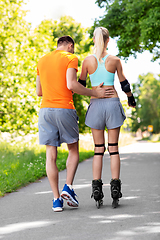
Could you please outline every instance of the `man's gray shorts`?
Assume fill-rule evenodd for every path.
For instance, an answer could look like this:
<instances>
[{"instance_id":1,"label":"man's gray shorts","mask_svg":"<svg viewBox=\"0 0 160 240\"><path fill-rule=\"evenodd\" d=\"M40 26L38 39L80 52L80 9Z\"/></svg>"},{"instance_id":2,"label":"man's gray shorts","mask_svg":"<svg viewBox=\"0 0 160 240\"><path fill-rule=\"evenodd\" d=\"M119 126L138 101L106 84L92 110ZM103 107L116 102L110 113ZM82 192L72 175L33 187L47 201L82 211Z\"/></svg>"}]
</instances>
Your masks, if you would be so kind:
<instances>
[{"instance_id":1,"label":"man's gray shorts","mask_svg":"<svg viewBox=\"0 0 160 240\"><path fill-rule=\"evenodd\" d=\"M120 98L104 98L102 99L91 99L90 103L87 110L86 115L85 124L91 128L95 129L104 130L106 125L107 129L112 129L117 128L123 125L123 123L126 118L123 108L119 99Z\"/></svg>"},{"instance_id":2,"label":"man's gray shorts","mask_svg":"<svg viewBox=\"0 0 160 240\"><path fill-rule=\"evenodd\" d=\"M68 144L74 143L78 141L80 139L79 138L78 117L75 109L71 109L53 108L41 108L39 114L39 119L38 123L39 133L39 143L43 145L59 146L64 142Z\"/></svg>"}]
</instances>

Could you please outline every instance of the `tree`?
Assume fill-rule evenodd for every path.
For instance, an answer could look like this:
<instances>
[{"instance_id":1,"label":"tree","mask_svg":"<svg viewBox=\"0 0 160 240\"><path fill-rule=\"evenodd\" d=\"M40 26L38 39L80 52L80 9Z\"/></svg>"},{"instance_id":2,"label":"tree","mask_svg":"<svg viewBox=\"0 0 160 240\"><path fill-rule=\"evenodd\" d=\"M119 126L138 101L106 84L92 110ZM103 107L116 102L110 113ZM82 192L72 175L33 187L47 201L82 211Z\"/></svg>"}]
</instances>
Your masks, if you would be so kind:
<instances>
[{"instance_id":1,"label":"tree","mask_svg":"<svg viewBox=\"0 0 160 240\"><path fill-rule=\"evenodd\" d=\"M63 17L58 21L44 20L38 27L31 31L31 25L24 20L25 12L21 10L21 8L23 1L16 0L12 1L6 0L0 3L0 12L1 16L0 23L0 80L1 87L0 96L0 131L5 131L10 132L15 131L27 133L33 131L37 131L38 113L40 105L40 98L37 97L36 92L36 69L38 61L44 54L56 49L58 37L67 34L73 37L76 43L76 54L79 54L79 66L81 65L81 61L86 55L85 51L87 36L86 29L82 28L80 24L75 22L71 17ZM80 127L80 131L83 131L85 127L84 121L85 111L83 105L84 100L88 101L88 97L79 96L75 94L74 98L75 100L75 104L79 117Z\"/></svg>"},{"instance_id":2,"label":"tree","mask_svg":"<svg viewBox=\"0 0 160 240\"><path fill-rule=\"evenodd\" d=\"M140 0L142 1L136 0L97 0L98 7L105 8L105 15L98 20L95 20L94 27L102 25L108 29L112 38L117 37L117 43L119 51L119 56L123 56L123 57L127 58L131 55L137 56L136 55L137 52L141 53L145 50L149 50L153 55L153 60L159 59L160 55L160 36L159 32L160 26L160 0Z\"/></svg>"},{"instance_id":3,"label":"tree","mask_svg":"<svg viewBox=\"0 0 160 240\"><path fill-rule=\"evenodd\" d=\"M25 17L25 12L21 10L21 6L24 1L18 0L11 1L5 0L0 2L0 16L1 14L0 23L0 81L1 85L0 100L0 122L1 120L0 129L2 131L9 131L27 128L27 125L31 123L30 116L35 110L34 106L30 103L32 99L29 98L29 93L33 92L32 79L26 80L27 77L26 72L32 65L26 63L28 58L26 53L26 49L28 45L28 37L30 29L30 25L23 20L24 15Z\"/></svg>"},{"instance_id":4,"label":"tree","mask_svg":"<svg viewBox=\"0 0 160 240\"><path fill-rule=\"evenodd\" d=\"M0 26L0 46L1 50L0 55L1 60L0 65L0 73L1 71L0 80L1 84L0 101L0 131L10 131L8 132L17 131L26 133L37 130L37 121L38 117L37 113L40 101L36 94L36 69L37 63L40 57L51 49L53 39L52 34L48 31L51 27L47 21L34 31L31 31L31 25L23 19L26 13L22 8L23 1L19 0L9 1L5 0L0 2L0 11L1 15ZM46 29L46 34L42 29Z\"/></svg>"},{"instance_id":5,"label":"tree","mask_svg":"<svg viewBox=\"0 0 160 240\"><path fill-rule=\"evenodd\" d=\"M159 74L159 79L154 78L154 75L150 73L146 74L148 75L139 76L139 79L137 83L133 85L133 90L134 94L136 97L137 104L136 109L132 111L132 118L131 116L132 122L132 131L137 131L138 128L141 128L142 131L147 129L148 125L153 125L153 130L156 134L160 132L160 94L159 96L160 88L160 76Z\"/></svg>"}]
</instances>

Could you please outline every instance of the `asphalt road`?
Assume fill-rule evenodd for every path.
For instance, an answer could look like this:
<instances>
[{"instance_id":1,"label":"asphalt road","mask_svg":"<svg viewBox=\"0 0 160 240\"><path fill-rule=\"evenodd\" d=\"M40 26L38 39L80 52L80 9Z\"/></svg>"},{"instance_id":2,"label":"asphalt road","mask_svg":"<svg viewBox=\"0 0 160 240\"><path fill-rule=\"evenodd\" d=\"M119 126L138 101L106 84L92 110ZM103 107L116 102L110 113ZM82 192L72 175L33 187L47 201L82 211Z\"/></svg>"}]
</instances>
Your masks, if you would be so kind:
<instances>
[{"instance_id":1,"label":"asphalt road","mask_svg":"<svg viewBox=\"0 0 160 240\"><path fill-rule=\"evenodd\" d=\"M138 142L120 149L121 163L121 170L122 190L123 196L120 200L120 206L116 209L112 209L111 205L110 188L109 182L111 177L110 168L110 162L108 153L104 155L103 178L104 203L101 208L97 209L94 201L91 197L92 163L92 158L80 163L78 169L74 182L74 186L80 205L78 209L74 209L70 208L65 204L63 212L56 213L52 211L52 195L49 183L47 177L39 181L19 190L18 192L12 193L0 199L0 239L15 240L89 240L93 239L102 240L160 240L160 143L154 143ZM60 172L60 190L65 183L66 171Z\"/></svg>"}]
</instances>

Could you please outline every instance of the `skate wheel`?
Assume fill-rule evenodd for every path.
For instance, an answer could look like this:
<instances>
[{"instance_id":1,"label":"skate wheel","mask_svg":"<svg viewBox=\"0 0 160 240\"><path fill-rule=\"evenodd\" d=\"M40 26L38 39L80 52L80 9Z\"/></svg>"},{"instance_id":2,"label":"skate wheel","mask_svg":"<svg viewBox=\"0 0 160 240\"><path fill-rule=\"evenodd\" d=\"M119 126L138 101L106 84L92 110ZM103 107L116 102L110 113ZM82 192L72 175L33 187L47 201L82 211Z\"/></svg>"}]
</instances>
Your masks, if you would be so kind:
<instances>
[{"instance_id":1,"label":"skate wheel","mask_svg":"<svg viewBox=\"0 0 160 240\"><path fill-rule=\"evenodd\" d=\"M100 205L103 205L103 200L101 198L100 203Z\"/></svg>"},{"instance_id":2,"label":"skate wheel","mask_svg":"<svg viewBox=\"0 0 160 240\"><path fill-rule=\"evenodd\" d=\"M100 206L99 201L97 201L96 204L96 205L99 210Z\"/></svg>"},{"instance_id":3,"label":"skate wheel","mask_svg":"<svg viewBox=\"0 0 160 240\"><path fill-rule=\"evenodd\" d=\"M119 199L113 199L112 206L113 208L117 208L118 207Z\"/></svg>"},{"instance_id":4,"label":"skate wheel","mask_svg":"<svg viewBox=\"0 0 160 240\"><path fill-rule=\"evenodd\" d=\"M103 206L103 200L101 199L102 200L98 200L96 203L97 208L99 209L102 204Z\"/></svg>"}]
</instances>

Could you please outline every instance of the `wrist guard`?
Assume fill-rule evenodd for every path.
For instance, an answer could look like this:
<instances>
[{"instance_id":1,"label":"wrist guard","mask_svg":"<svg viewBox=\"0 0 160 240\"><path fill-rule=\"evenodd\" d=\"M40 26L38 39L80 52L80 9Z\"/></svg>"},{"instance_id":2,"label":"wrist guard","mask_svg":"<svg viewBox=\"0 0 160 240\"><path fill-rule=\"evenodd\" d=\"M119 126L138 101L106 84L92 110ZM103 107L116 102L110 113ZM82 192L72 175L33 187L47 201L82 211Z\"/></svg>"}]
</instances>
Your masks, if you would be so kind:
<instances>
[{"instance_id":1,"label":"wrist guard","mask_svg":"<svg viewBox=\"0 0 160 240\"><path fill-rule=\"evenodd\" d=\"M134 97L132 93L132 96L128 97L128 105L134 107L136 106L136 102Z\"/></svg>"},{"instance_id":2,"label":"wrist guard","mask_svg":"<svg viewBox=\"0 0 160 240\"><path fill-rule=\"evenodd\" d=\"M123 80L125 81L120 82L122 90L123 91L126 93L130 92L131 91L130 86L130 85L127 79Z\"/></svg>"},{"instance_id":3,"label":"wrist guard","mask_svg":"<svg viewBox=\"0 0 160 240\"><path fill-rule=\"evenodd\" d=\"M86 86L86 80L83 80L79 79L78 82L84 86L85 88Z\"/></svg>"}]
</instances>

